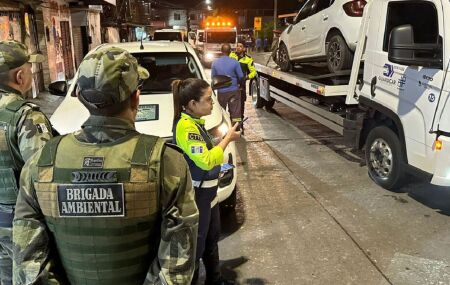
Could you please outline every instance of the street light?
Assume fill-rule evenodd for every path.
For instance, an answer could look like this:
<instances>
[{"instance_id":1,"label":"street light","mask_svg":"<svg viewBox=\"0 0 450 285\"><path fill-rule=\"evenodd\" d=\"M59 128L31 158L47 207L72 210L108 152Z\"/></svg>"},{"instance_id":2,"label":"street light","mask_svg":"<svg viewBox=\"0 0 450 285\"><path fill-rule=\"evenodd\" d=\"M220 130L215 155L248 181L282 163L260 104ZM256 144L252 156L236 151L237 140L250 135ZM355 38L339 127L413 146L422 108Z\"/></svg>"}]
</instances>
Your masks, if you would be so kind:
<instances>
[{"instance_id":1,"label":"street light","mask_svg":"<svg viewBox=\"0 0 450 285\"><path fill-rule=\"evenodd\" d=\"M211 4L211 0L205 0L206 5L207 4Z\"/></svg>"}]
</instances>

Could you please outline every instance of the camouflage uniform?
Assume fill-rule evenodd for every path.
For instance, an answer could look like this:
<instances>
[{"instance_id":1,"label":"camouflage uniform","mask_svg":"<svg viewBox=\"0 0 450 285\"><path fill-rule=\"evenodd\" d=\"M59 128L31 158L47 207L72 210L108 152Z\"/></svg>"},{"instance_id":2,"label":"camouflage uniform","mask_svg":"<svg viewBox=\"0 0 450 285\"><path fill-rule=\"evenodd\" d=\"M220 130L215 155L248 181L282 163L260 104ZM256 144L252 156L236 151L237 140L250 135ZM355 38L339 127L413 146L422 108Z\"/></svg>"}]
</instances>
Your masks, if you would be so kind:
<instances>
[{"instance_id":1,"label":"camouflage uniform","mask_svg":"<svg viewBox=\"0 0 450 285\"><path fill-rule=\"evenodd\" d=\"M40 148L52 137L51 128L49 121L36 105L24 101L20 92L4 84L0 84L0 122L1 126L0 137L0 284L12 284L12 243L11 239L12 231L12 222L18 189L18 179L23 164ZM14 41L2 41L0 44L0 72L5 74L11 70L21 66L27 62L41 62L44 57L36 55L28 55L26 46Z\"/></svg>"},{"instance_id":2,"label":"camouflage uniform","mask_svg":"<svg viewBox=\"0 0 450 285\"><path fill-rule=\"evenodd\" d=\"M135 129L134 122L119 118L91 115L78 132L51 141L28 161L22 173L14 223L14 284L190 284L194 268L198 215L189 170L183 156L177 148L166 144L162 139L139 134ZM137 65L137 61L123 50L116 48L103 48L87 56L80 65L78 81L79 98L84 104L102 107L125 100L137 89L141 79L148 77L148 72ZM65 188L68 183L73 183L77 173L99 174L117 172L116 179L124 185L122 194L124 209L122 216L95 217L91 213L79 218L81 211L69 218L59 204L67 200L69 189ZM97 154L97 162L103 161L93 169L86 168L86 154ZM155 145L138 149L141 139L152 140ZM72 182L57 177L68 171L72 173ZM99 186L99 178L94 178L90 185ZM131 182L138 176L139 182ZM95 203L92 197L89 202ZM147 199L150 194L153 198Z\"/></svg>"}]
</instances>

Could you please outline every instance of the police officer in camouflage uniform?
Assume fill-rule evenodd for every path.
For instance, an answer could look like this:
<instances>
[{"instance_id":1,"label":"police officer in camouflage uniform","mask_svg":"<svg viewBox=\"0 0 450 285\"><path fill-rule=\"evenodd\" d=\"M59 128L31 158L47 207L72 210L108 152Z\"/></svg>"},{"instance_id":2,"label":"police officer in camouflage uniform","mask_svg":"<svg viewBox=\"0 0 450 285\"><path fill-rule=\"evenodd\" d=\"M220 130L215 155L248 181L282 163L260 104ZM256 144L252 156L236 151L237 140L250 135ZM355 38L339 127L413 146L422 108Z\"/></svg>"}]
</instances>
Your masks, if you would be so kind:
<instances>
[{"instance_id":1,"label":"police officer in camouflage uniform","mask_svg":"<svg viewBox=\"0 0 450 285\"><path fill-rule=\"evenodd\" d=\"M27 162L22 172L13 230L14 254L14 284L90 284L103 285L126 284L190 284L194 268L198 220L198 213L188 166L179 150L162 139L138 133L134 124L139 105L140 85L149 75L147 71L138 65L137 60L124 50L116 47L104 47L86 56L80 65L77 81L77 96L90 112L90 116L79 131L51 140Z\"/></svg>"},{"instance_id":2,"label":"police officer in camouflage uniform","mask_svg":"<svg viewBox=\"0 0 450 285\"><path fill-rule=\"evenodd\" d=\"M33 74L31 70L33 62L43 62L44 56L35 54L29 55L26 46L16 41L0 41L0 48L0 151L0 284L12 284L12 243L11 236L14 211L18 190L18 180L22 167L27 160L52 137L51 128L49 121L37 106L24 100L25 94L31 90Z\"/></svg>"}]
</instances>

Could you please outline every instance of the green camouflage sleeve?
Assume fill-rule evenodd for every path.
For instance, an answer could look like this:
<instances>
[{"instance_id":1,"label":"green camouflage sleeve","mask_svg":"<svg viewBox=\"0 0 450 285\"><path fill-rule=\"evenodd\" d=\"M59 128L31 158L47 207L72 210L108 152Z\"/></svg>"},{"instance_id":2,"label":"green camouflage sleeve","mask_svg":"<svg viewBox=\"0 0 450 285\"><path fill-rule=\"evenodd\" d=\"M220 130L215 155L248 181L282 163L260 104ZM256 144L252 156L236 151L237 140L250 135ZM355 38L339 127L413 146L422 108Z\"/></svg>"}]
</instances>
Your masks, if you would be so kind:
<instances>
[{"instance_id":1,"label":"green camouflage sleeve","mask_svg":"<svg viewBox=\"0 0 450 285\"><path fill-rule=\"evenodd\" d=\"M22 157L25 162L38 150L48 141L52 138L52 130L51 125L49 121L45 115L40 111L33 110L29 106L25 107L31 109L25 112L25 117L19 122L18 131L18 140L20 152Z\"/></svg>"},{"instance_id":2,"label":"green camouflage sleeve","mask_svg":"<svg viewBox=\"0 0 450 285\"><path fill-rule=\"evenodd\" d=\"M164 152L163 157L163 179L160 199L162 207L161 239L158 252L158 258L153 262L146 279L145 284L190 284L195 266L195 255L197 239L198 225L198 212L194 197L194 191L192 186L191 177L187 164L181 153L174 149L167 147Z\"/></svg>"},{"instance_id":3,"label":"green camouflage sleeve","mask_svg":"<svg viewBox=\"0 0 450 285\"><path fill-rule=\"evenodd\" d=\"M40 150L35 155L30 158L25 165L22 171L20 181L20 187L13 226L13 281L15 285L32 284L61 284L56 279L55 275L56 269L51 253L50 239L43 215L40 209L37 201L33 184L33 177L36 171L36 164L40 154Z\"/></svg>"}]
</instances>

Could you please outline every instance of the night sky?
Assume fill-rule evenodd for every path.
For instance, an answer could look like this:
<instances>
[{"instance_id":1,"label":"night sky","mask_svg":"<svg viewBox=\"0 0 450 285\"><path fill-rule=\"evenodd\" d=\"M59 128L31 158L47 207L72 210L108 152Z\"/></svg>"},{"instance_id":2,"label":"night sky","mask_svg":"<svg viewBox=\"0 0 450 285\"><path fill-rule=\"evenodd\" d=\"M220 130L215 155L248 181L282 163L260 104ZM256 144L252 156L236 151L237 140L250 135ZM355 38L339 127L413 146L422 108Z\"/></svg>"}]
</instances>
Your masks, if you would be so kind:
<instances>
[{"instance_id":1,"label":"night sky","mask_svg":"<svg viewBox=\"0 0 450 285\"><path fill-rule=\"evenodd\" d=\"M215 6L219 7L238 9L252 8L257 9L265 9L263 8L273 9L274 0L211 0ZM294 11L298 8L299 4L299 0L278 0L278 6L281 11ZM183 2L189 5L195 5L202 1L200 0L178 0L179 2Z\"/></svg>"}]
</instances>

